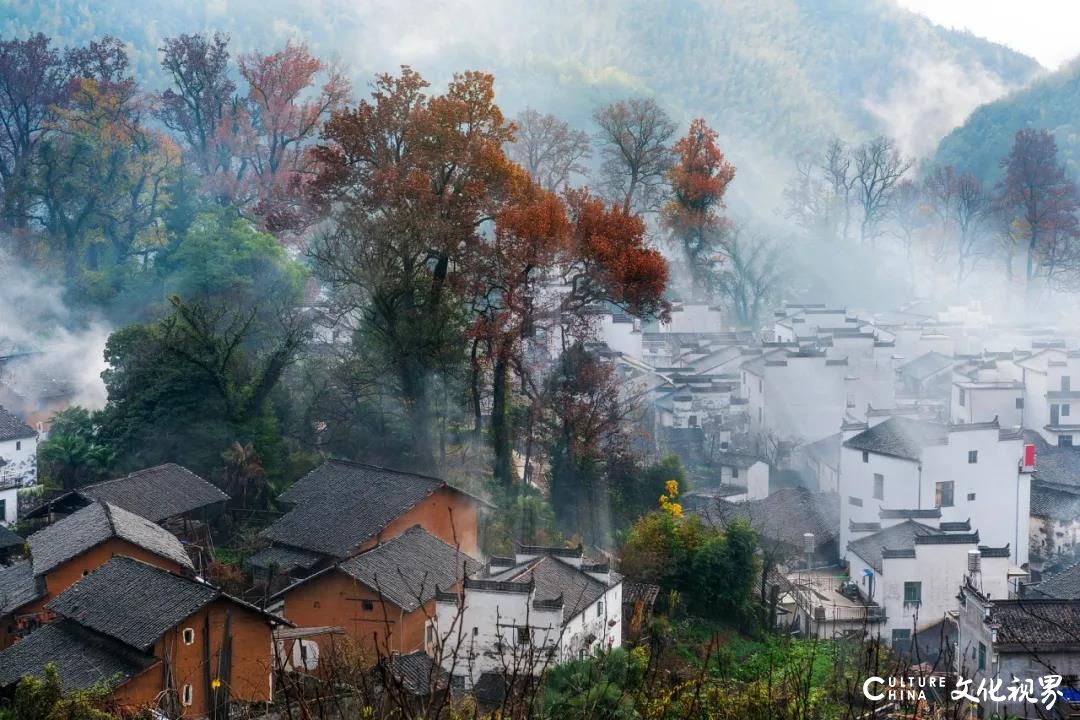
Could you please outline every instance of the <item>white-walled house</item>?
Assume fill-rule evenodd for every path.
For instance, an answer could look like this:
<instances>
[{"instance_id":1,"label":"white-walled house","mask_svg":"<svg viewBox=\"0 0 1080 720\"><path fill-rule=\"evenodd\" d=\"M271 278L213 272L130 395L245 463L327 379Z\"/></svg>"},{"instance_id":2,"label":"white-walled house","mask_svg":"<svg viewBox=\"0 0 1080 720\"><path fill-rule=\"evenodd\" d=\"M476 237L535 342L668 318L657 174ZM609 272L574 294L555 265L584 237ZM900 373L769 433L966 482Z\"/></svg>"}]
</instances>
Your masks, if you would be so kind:
<instances>
[{"instance_id":1,"label":"white-walled house","mask_svg":"<svg viewBox=\"0 0 1080 720\"><path fill-rule=\"evenodd\" d=\"M854 407L854 397L849 397L846 382L848 363L846 359L831 358L821 351L792 351L786 349L768 350L761 356L743 364L741 395L748 400L749 425L752 432L769 432L782 441L794 439L815 440L835 432L839 429L849 407Z\"/></svg>"},{"instance_id":2,"label":"white-walled house","mask_svg":"<svg viewBox=\"0 0 1080 720\"><path fill-rule=\"evenodd\" d=\"M996 417L1002 427L1018 427L1022 425L1025 403L1025 387L1022 382L1005 380L979 381L962 379L952 381L950 406L950 420L954 423L975 423L993 421Z\"/></svg>"},{"instance_id":3,"label":"white-walled house","mask_svg":"<svg viewBox=\"0 0 1080 720\"><path fill-rule=\"evenodd\" d=\"M0 522L11 524L17 520L18 500L18 489L32 485L37 481L37 432L26 424L19 418L0 406Z\"/></svg>"},{"instance_id":4,"label":"white-walled house","mask_svg":"<svg viewBox=\"0 0 1080 720\"><path fill-rule=\"evenodd\" d=\"M1009 597L1009 548L979 545L979 533L965 523L927 524L938 521L925 513L884 513L879 523L853 524L854 538L847 546L850 578L856 582L863 598L883 608L882 638L901 651L915 634L941 621L946 613L955 609L957 591L969 572L971 554L978 554L984 587L996 597Z\"/></svg>"},{"instance_id":5,"label":"white-walled house","mask_svg":"<svg viewBox=\"0 0 1080 720\"><path fill-rule=\"evenodd\" d=\"M1023 426L1040 434L1049 444L1066 447L1080 444L1080 351L1069 351L1059 348L1048 348L1015 362L1021 370L1021 380L1025 386L1023 408ZM1078 390L1072 390L1072 377L1078 379Z\"/></svg>"},{"instance_id":6,"label":"white-walled house","mask_svg":"<svg viewBox=\"0 0 1080 720\"><path fill-rule=\"evenodd\" d=\"M581 546L573 549L521 546L513 558L491 558L485 571L465 579L460 593L438 592L436 600L436 635L444 645L434 653L448 672L465 680L466 687L472 687L484 673L507 672L537 674L552 665L618 646L622 643L622 577L606 563L591 563L584 558Z\"/></svg>"},{"instance_id":7,"label":"white-walled house","mask_svg":"<svg viewBox=\"0 0 1080 720\"><path fill-rule=\"evenodd\" d=\"M1020 430L1002 430L997 422L950 425L900 417L870 417L870 424L846 424L840 458L841 548L846 548L851 539L851 524L877 524L882 510L940 510L942 522L970 522L972 530L978 530L984 543L995 547L1010 546L1013 564L1021 566L1028 562L1030 499L1030 474L1021 467L1023 440Z\"/></svg>"}]
</instances>

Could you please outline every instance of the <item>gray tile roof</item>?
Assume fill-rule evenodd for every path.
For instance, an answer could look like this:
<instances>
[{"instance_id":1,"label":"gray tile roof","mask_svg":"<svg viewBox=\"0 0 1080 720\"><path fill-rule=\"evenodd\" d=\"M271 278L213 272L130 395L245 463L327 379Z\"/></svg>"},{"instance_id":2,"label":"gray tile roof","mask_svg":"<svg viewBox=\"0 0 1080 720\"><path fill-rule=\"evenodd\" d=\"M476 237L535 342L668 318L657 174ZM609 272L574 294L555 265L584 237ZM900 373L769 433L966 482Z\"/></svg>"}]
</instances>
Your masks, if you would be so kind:
<instances>
[{"instance_id":1,"label":"gray tile roof","mask_svg":"<svg viewBox=\"0 0 1080 720\"><path fill-rule=\"evenodd\" d=\"M90 500L103 500L157 523L172 517L229 500L229 496L215 486L183 467L174 462L138 471L123 477L80 488L77 492Z\"/></svg>"},{"instance_id":2,"label":"gray tile roof","mask_svg":"<svg viewBox=\"0 0 1080 720\"><path fill-rule=\"evenodd\" d=\"M98 634L69 620L61 620L38 629L14 645L0 652L0 688L15 684L25 676L43 677L45 665L52 663L56 666L62 688L66 691L80 690L103 684L114 687L146 670L159 662L157 658L129 647L111 638Z\"/></svg>"},{"instance_id":3,"label":"gray tile roof","mask_svg":"<svg viewBox=\"0 0 1080 720\"><path fill-rule=\"evenodd\" d=\"M1039 517L1067 522L1080 517L1080 486L1051 484L1035 480L1031 482L1030 514Z\"/></svg>"},{"instance_id":4,"label":"gray tile roof","mask_svg":"<svg viewBox=\"0 0 1080 720\"><path fill-rule=\"evenodd\" d=\"M1028 586L1026 590L1031 593L1033 597L1046 597L1060 599L1080 600L1080 563L1075 563L1055 574L1044 577L1039 583Z\"/></svg>"},{"instance_id":5,"label":"gray tile roof","mask_svg":"<svg viewBox=\"0 0 1080 720\"><path fill-rule=\"evenodd\" d=\"M394 682L407 692L416 696L426 696L437 690L445 689L450 681L449 673L441 667L423 650L403 655L394 655L382 659L374 670L380 680L386 684Z\"/></svg>"},{"instance_id":6,"label":"gray tile roof","mask_svg":"<svg viewBox=\"0 0 1080 720\"><path fill-rule=\"evenodd\" d=\"M406 512L422 500L447 484L440 479L368 465L337 460L330 460L303 477L278 497L279 501L296 506L264 532L275 543L320 553L341 559L349 556L355 548L379 533L388 523Z\"/></svg>"},{"instance_id":7,"label":"gray tile roof","mask_svg":"<svg viewBox=\"0 0 1080 720\"><path fill-rule=\"evenodd\" d=\"M819 462L833 469L839 469L842 439L842 433L835 433L808 444L803 448L809 455Z\"/></svg>"},{"instance_id":8,"label":"gray tile roof","mask_svg":"<svg viewBox=\"0 0 1080 720\"><path fill-rule=\"evenodd\" d=\"M221 592L212 586L176 575L134 559L117 556L74 584L48 604L48 608L83 625L141 650L148 650L161 635L220 596Z\"/></svg>"},{"instance_id":9,"label":"gray tile roof","mask_svg":"<svg viewBox=\"0 0 1080 720\"><path fill-rule=\"evenodd\" d=\"M900 417L892 417L852 437L844 443L845 447L917 461L921 458L922 448L929 445L946 443L948 436L948 427L944 425Z\"/></svg>"},{"instance_id":10,"label":"gray tile roof","mask_svg":"<svg viewBox=\"0 0 1080 720\"><path fill-rule=\"evenodd\" d=\"M379 590L384 597L406 611L411 611L434 598L436 586L445 590L481 568L480 563L439 539L417 525L391 540L339 564L340 570L368 587Z\"/></svg>"},{"instance_id":11,"label":"gray tile roof","mask_svg":"<svg viewBox=\"0 0 1080 720\"><path fill-rule=\"evenodd\" d=\"M900 366L897 370L904 376L921 381L947 369L954 365L956 361L950 357L934 351L930 351Z\"/></svg>"},{"instance_id":12,"label":"gray tile roof","mask_svg":"<svg viewBox=\"0 0 1080 720\"><path fill-rule=\"evenodd\" d=\"M840 527L840 496L835 493L819 493L800 487L781 489L760 500L732 503L721 499L715 506L693 511L707 522L721 527L736 519L746 519L759 535L770 540L802 548L804 533L814 533L817 546L837 539Z\"/></svg>"},{"instance_id":13,"label":"gray tile roof","mask_svg":"<svg viewBox=\"0 0 1080 720\"><path fill-rule=\"evenodd\" d=\"M283 546L272 546L259 551L248 558L247 563L253 567L267 570L274 567L278 573L287 574L297 569L310 569L326 556L321 554Z\"/></svg>"},{"instance_id":14,"label":"gray tile roof","mask_svg":"<svg viewBox=\"0 0 1080 720\"><path fill-rule=\"evenodd\" d=\"M36 437L36 431L26 424L19 418L7 410L2 406L0 406L0 441L5 441Z\"/></svg>"},{"instance_id":15,"label":"gray tile roof","mask_svg":"<svg viewBox=\"0 0 1080 720\"><path fill-rule=\"evenodd\" d=\"M1000 651L1003 645L1010 646L1022 652L1030 653L1044 646L1058 647L1064 645L1080 648L1080 600L1038 599L997 600L991 603L990 624L997 627L995 646Z\"/></svg>"},{"instance_id":16,"label":"gray tile roof","mask_svg":"<svg viewBox=\"0 0 1080 720\"><path fill-rule=\"evenodd\" d=\"M565 623L579 614L603 596L607 589L622 582L622 576L615 572L611 573L610 586L605 584L565 562L549 555L544 555L524 564L501 572L484 579L494 581L524 583L533 580L535 587L535 600L540 602L555 600L561 597L563 601L563 617ZM622 611L617 608L606 609L612 614Z\"/></svg>"},{"instance_id":17,"label":"gray tile roof","mask_svg":"<svg viewBox=\"0 0 1080 720\"><path fill-rule=\"evenodd\" d=\"M26 540L2 524L0 524L0 549L4 549L8 548L17 547L25 544Z\"/></svg>"},{"instance_id":18,"label":"gray tile roof","mask_svg":"<svg viewBox=\"0 0 1080 720\"><path fill-rule=\"evenodd\" d=\"M0 616L13 612L22 606L40 597L44 594L34 575L32 563L28 560L24 560L5 567L0 567Z\"/></svg>"},{"instance_id":19,"label":"gray tile roof","mask_svg":"<svg viewBox=\"0 0 1080 720\"><path fill-rule=\"evenodd\" d=\"M47 573L61 564L114 537L120 538L166 559L193 570L193 563L180 542L175 536L147 519L108 503L96 502L33 534L28 538L35 575Z\"/></svg>"},{"instance_id":20,"label":"gray tile roof","mask_svg":"<svg viewBox=\"0 0 1080 720\"><path fill-rule=\"evenodd\" d=\"M934 528L911 520L908 520L862 538L848 543L848 548L876 570L882 573L882 561L884 548L891 551L915 551L915 537L941 533Z\"/></svg>"}]
</instances>

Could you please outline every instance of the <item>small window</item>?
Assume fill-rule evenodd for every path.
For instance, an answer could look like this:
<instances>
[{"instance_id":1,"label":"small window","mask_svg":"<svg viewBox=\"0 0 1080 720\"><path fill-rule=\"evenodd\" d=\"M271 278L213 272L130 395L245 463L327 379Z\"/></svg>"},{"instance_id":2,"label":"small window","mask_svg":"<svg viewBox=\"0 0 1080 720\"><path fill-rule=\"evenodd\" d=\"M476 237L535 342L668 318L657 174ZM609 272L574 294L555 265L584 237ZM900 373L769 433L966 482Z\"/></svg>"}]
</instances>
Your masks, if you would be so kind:
<instances>
[{"instance_id":1,"label":"small window","mask_svg":"<svg viewBox=\"0 0 1080 720\"><path fill-rule=\"evenodd\" d=\"M191 706L193 703L193 686L190 684L185 684L182 689L181 696L183 706Z\"/></svg>"},{"instance_id":2,"label":"small window","mask_svg":"<svg viewBox=\"0 0 1080 720\"><path fill-rule=\"evenodd\" d=\"M362 609L369 612L374 610L374 604L372 600L362 600Z\"/></svg>"},{"instance_id":3,"label":"small window","mask_svg":"<svg viewBox=\"0 0 1080 720\"><path fill-rule=\"evenodd\" d=\"M1064 392L1071 392L1071 376L1061 376L1061 390Z\"/></svg>"},{"instance_id":4,"label":"small window","mask_svg":"<svg viewBox=\"0 0 1080 720\"><path fill-rule=\"evenodd\" d=\"M863 451L862 454L862 462L864 463L868 463L869 461L869 452L867 451Z\"/></svg>"},{"instance_id":5,"label":"small window","mask_svg":"<svg viewBox=\"0 0 1080 720\"><path fill-rule=\"evenodd\" d=\"M848 501L850 505L858 507L862 507L863 503L862 499L853 496L849 496Z\"/></svg>"},{"instance_id":6,"label":"small window","mask_svg":"<svg viewBox=\"0 0 1080 720\"><path fill-rule=\"evenodd\" d=\"M696 415L690 415L688 421L688 425L692 428L697 427L698 423L698 419Z\"/></svg>"},{"instance_id":7,"label":"small window","mask_svg":"<svg viewBox=\"0 0 1080 720\"><path fill-rule=\"evenodd\" d=\"M732 478L738 478L739 476L739 468L733 466L732 471Z\"/></svg>"},{"instance_id":8,"label":"small window","mask_svg":"<svg viewBox=\"0 0 1080 720\"><path fill-rule=\"evenodd\" d=\"M519 626L517 629L517 641L518 645L527 645L531 643L531 631L527 626L523 627Z\"/></svg>"},{"instance_id":9,"label":"small window","mask_svg":"<svg viewBox=\"0 0 1080 720\"><path fill-rule=\"evenodd\" d=\"M970 450L968 453L968 464L976 464L978 461L978 450Z\"/></svg>"},{"instance_id":10,"label":"small window","mask_svg":"<svg viewBox=\"0 0 1080 720\"><path fill-rule=\"evenodd\" d=\"M898 649L905 644L910 642L911 636L911 629L894 629L892 632L892 643L893 647Z\"/></svg>"},{"instance_id":11,"label":"small window","mask_svg":"<svg viewBox=\"0 0 1080 720\"><path fill-rule=\"evenodd\" d=\"M1070 416L1071 409L1069 404L1061 404L1061 416L1066 417Z\"/></svg>"},{"instance_id":12,"label":"small window","mask_svg":"<svg viewBox=\"0 0 1080 720\"><path fill-rule=\"evenodd\" d=\"M16 451L22 450L21 449L21 441L16 441L16 448L15 446Z\"/></svg>"},{"instance_id":13,"label":"small window","mask_svg":"<svg viewBox=\"0 0 1080 720\"><path fill-rule=\"evenodd\" d=\"M921 604L921 582L904 582L904 604Z\"/></svg>"},{"instance_id":14,"label":"small window","mask_svg":"<svg viewBox=\"0 0 1080 720\"><path fill-rule=\"evenodd\" d=\"M986 671L986 659L987 649L984 643L980 642L978 646L978 671Z\"/></svg>"},{"instance_id":15,"label":"small window","mask_svg":"<svg viewBox=\"0 0 1080 720\"><path fill-rule=\"evenodd\" d=\"M966 392L962 387L959 391L959 406L966 406Z\"/></svg>"},{"instance_id":16,"label":"small window","mask_svg":"<svg viewBox=\"0 0 1080 720\"><path fill-rule=\"evenodd\" d=\"M88 569L84 569L82 572L82 577L84 577L88 576L90 572Z\"/></svg>"},{"instance_id":17,"label":"small window","mask_svg":"<svg viewBox=\"0 0 1080 720\"><path fill-rule=\"evenodd\" d=\"M967 496L967 500L970 501L975 501L976 497L976 493L968 493Z\"/></svg>"},{"instance_id":18,"label":"small window","mask_svg":"<svg viewBox=\"0 0 1080 720\"><path fill-rule=\"evenodd\" d=\"M600 600L597 604L597 617L602 617L604 613L604 601Z\"/></svg>"},{"instance_id":19,"label":"small window","mask_svg":"<svg viewBox=\"0 0 1080 720\"><path fill-rule=\"evenodd\" d=\"M313 607L317 609L321 607L320 603L321 602L316 600L316 601L313 602Z\"/></svg>"},{"instance_id":20,"label":"small window","mask_svg":"<svg viewBox=\"0 0 1080 720\"><path fill-rule=\"evenodd\" d=\"M183 641L185 645L190 645L194 644L195 640L195 632L193 628L183 628L182 635Z\"/></svg>"},{"instance_id":21,"label":"small window","mask_svg":"<svg viewBox=\"0 0 1080 720\"><path fill-rule=\"evenodd\" d=\"M950 507L954 506L954 481L943 481L936 483L935 492L936 498L936 506L940 508L943 507Z\"/></svg>"},{"instance_id":22,"label":"small window","mask_svg":"<svg viewBox=\"0 0 1080 720\"><path fill-rule=\"evenodd\" d=\"M1015 401L1015 405L1016 409L1020 409L1020 410L1024 409L1024 397L1018 397Z\"/></svg>"},{"instance_id":23,"label":"small window","mask_svg":"<svg viewBox=\"0 0 1080 720\"><path fill-rule=\"evenodd\" d=\"M873 499L884 500L884 476L880 473L874 473L874 480Z\"/></svg>"},{"instance_id":24,"label":"small window","mask_svg":"<svg viewBox=\"0 0 1080 720\"><path fill-rule=\"evenodd\" d=\"M425 629L426 643L427 647L432 647L435 643L435 631L434 626L432 622L428 622Z\"/></svg>"},{"instance_id":25,"label":"small window","mask_svg":"<svg viewBox=\"0 0 1080 720\"><path fill-rule=\"evenodd\" d=\"M1058 435L1058 447L1073 447L1073 435Z\"/></svg>"},{"instance_id":26,"label":"small window","mask_svg":"<svg viewBox=\"0 0 1080 720\"><path fill-rule=\"evenodd\" d=\"M478 627L473 627L472 630L472 634L474 637L478 636Z\"/></svg>"}]
</instances>

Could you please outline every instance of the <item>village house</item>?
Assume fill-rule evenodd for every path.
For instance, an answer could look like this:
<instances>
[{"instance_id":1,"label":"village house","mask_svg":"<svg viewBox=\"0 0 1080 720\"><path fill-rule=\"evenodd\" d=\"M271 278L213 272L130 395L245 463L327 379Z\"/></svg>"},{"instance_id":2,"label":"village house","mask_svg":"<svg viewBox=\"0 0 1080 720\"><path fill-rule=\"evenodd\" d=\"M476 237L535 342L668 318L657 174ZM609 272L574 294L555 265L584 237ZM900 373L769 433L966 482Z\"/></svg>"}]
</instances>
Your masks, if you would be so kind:
<instances>
[{"instance_id":1,"label":"village house","mask_svg":"<svg viewBox=\"0 0 1080 720\"><path fill-rule=\"evenodd\" d=\"M952 369L956 362L953 358L936 351L930 351L899 365L897 371L899 384L898 397L914 400L935 400L945 403L949 395L952 376Z\"/></svg>"},{"instance_id":2,"label":"village house","mask_svg":"<svg viewBox=\"0 0 1080 720\"><path fill-rule=\"evenodd\" d=\"M317 626L341 627L352 643L350 650L356 652L370 665L391 654L404 654L430 649L436 589L452 590L457 589L463 578L480 570L480 563L418 525L374 547L296 582L277 594L273 599L282 601L281 614L298 627Z\"/></svg>"},{"instance_id":3,"label":"village house","mask_svg":"<svg viewBox=\"0 0 1080 720\"><path fill-rule=\"evenodd\" d=\"M302 578L386 541L417 525L473 558L479 554L478 517L485 502L434 477L341 460L328 460L297 481L278 497L278 501L292 508L263 533L273 544L248 559L256 579L280 590L274 583Z\"/></svg>"},{"instance_id":4,"label":"village house","mask_svg":"<svg viewBox=\"0 0 1080 720\"><path fill-rule=\"evenodd\" d=\"M1080 485L1060 485L1032 480L1029 534L1032 560L1041 568L1047 564L1052 565L1063 559L1073 559L1080 544Z\"/></svg>"},{"instance_id":5,"label":"village house","mask_svg":"<svg viewBox=\"0 0 1080 720\"><path fill-rule=\"evenodd\" d=\"M6 647L33 628L50 619L47 603L80 579L118 555L135 558L174 573L194 573L193 563L179 540L166 530L144 518L107 503L98 501L31 535L27 540L31 557L0 569L0 648Z\"/></svg>"},{"instance_id":6,"label":"village house","mask_svg":"<svg viewBox=\"0 0 1080 720\"><path fill-rule=\"evenodd\" d=\"M37 474L37 431L0 405L0 523L13 524L18 518L18 489L36 484Z\"/></svg>"},{"instance_id":7,"label":"village house","mask_svg":"<svg viewBox=\"0 0 1080 720\"><path fill-rule=\"evenodd\" d=\"M1023 567L1028 561L1030 498L1030 472L1020 464L1024 453L1021 431L1001 428L997 422L950 425L902 417L870 417L868 423L846 424L841 452L840 490L841 500L840 548L844 550L852 539L851 524L877 524L882 510L939 511L942 522L968 522L979 532L984 542L995 547L1010 546L1014 565Z\"/></svg>"},{"instance_id":8,"label":"village house","mask_svg":"<svg viewBox=\"0 0 1080 720\"><path fill-rule=\"evenodd\" d=\"M622 576L611 570L609 564L587 562L580 546L574 549L521 546L513 558L491 558L485 570L465 578L460 591L437 593L434 655L451 675L462 678L466 689L472 688L486 675L505 672L536 675L548 666L622 645Z\"/></svg>"},{"instance_id":9,"label":"village house","mask_svg":"<svg viewBox=\"0 0 1080 720\"><path fill-rule=\"evenodd\" d=\"M1067 600L1080 600L1080 563L1075 562L1058 571L1044 576L1036 583L1022 586L1021 597L1044 598L1053 598Z\"/></svg>"},{"instance_id":10,"label":"village house","mask_svg":"<svg viewBox=\"0 0 1080 720\"><path fill-rule=\"evenodd\" d=\"M857 585L861 596L882 608L883 621L879 627L882 638L899 650L905 650L915 634L937 624L955 607L956 589L968 573L973 555L981 565L982 581L987 592L996 597L1008 597L1010 590L1010 548L981 545L978 531L973 531L968 523L941 522L935 511L883 512L878 523L851 523L852 538L847 547L849 576Z\"/></svg>"},{"instance_id":11,"label":"village house","mask_svg":"<svg viewBox=\"0 0 1080 720\"><path fill-rule=\"evenodd\" d=\"M1080 435L1080 415L1073 415L1074 406L1080 413L1080 390L1072 391L1071 377L1080 377L1080 351L1067 351L1062 348L1046 348L1026 358L1015 361L1021 371L1020 381L1024 384L1023 410L1023 426L1038 433L1048 444L1064 447L1073 447L1075 435Z\"/></svg>"},{"instance_id":12,"label":"village house","mask_svg":"<svg viewBox=\"0 0 1080 720\"><path fill-rule=\"evenodd\" d=\"M267 705L273 696L273 628L285 622L208 584L129 557L116 556L80 579L49 602L46 609L58 620L37 630L0 653L0 688L10 688L26 675L43 676L45 664L54 663L65 690L79 690L102 684L110 687L115 704L130 711L142 708L160 709L169 717L206 718L212 708L226 702Z\"/></svg>"},{"instance_id":13,"label":"village house","mask_svg":"<svg viewBox=\"0 0 1080 720\"><path fill-rule=\"evenodd\" d=\"M1008 599L988 594L983 586L969 578L961 586L959 596L958 634L955 671L962 677L972 681L967 691L971 693L984 681L1000 681L999 701L988 699L981 702L985 716L1010 717L1060 717L1056 712L1065 706L1059 696L1052 711L1044 701L1040 680L1046 675L1059 675L1066 681L1062 685L1073 683L1080 672L1080 600L1031 597ZM1008 700L1010 685L1031 681L1034 698L1031 703Z\"/></svg>"}]
</instances>

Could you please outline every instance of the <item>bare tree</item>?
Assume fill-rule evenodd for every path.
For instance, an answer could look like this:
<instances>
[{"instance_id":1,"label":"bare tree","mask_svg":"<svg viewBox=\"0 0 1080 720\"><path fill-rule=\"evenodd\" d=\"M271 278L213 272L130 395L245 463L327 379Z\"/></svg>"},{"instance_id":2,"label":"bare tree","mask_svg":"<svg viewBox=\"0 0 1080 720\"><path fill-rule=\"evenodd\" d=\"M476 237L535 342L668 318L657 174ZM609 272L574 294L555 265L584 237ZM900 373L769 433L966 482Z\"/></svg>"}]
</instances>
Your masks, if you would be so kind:
<instances>
[{"instance_id":1,"label":"bare tree","mask_svg":"<svg viewBox=\"0 0 1080 720\"><path fill-rule=\"evenodd\" d=\"M912 166L912 162L901 155L893 140L882 135L865 143L854 152L852 159L854 166L854 187L856 199L862 212L860 231L860 242L874 241L879 233L879 227L891 201L895 186Z\"/></svg>"},{"instance_id":2,"label":"bare tree","mask_svg":"<svg viewBox=\"0 0 1080 720\"><path fill-rule=\"evenodd\" d=\"M984 252L982 232L990 216L991 199L980 180L969 171L960 176L956 183L955 200L957 268L957 282L958 286L973 270L979 258Z\"/></svg>"},{"instance_id":3,"label":"bare tree","mask_svg":"<svg viewBox=\"0 0 1080 720\"><path fill-rule=\"evenodd\" d=\"M716 276L717 287L730 303L739 324L752 327L758 322L764 309L774 294L783 276L780 251L777 245L764 238L750 238L737 229L731 232L724 242L726 259Z\"/></svg>"},{"instance_id":4,"label":"bare tree","mask_svg":"<svg viewBox=\"0 0 1080 720\"><path fill-rule=\"evenodd\" d=\"M542 114L531 108L527 108L514 120L518 130L516 141L508 148L509 155L527 171L534 181L548 191L557 192L569 187L571 176L587 174L587 168L581 163L591 155L588 135L583 131L572 129L569 125L550 114Z\"/></svg>"},{"instance_id":5,"label":"bare tree","mask_svg":"<svg viewBox=\"0 0 1080 720\"><path fill-rule=\"evenodd\" d=\"M677 128L662 108L653 99L630 99L599 108L593 115L600 128L597 139L601 147L600 153L603 160L600 185L613 201L621 202L624 212L648 212L656 209L661 199L666 173L672 162L672 154L668 144Z\"/></svg>"},{"instance_id":6,"label":"bare tree","mask_svg":"<svg viewBox=\"0 0 1080 720\"><path fill-rule=\"evenodd\" d=\"M835 138L827 145L822 166L825 179L831 191L831 209L834 220L838 210L842 221L841 227L842 231L841 238L847 241L850 231L852 195L857 176L851 169L852 159L848 153L846 145L839 138Z\"/></svg>"}]
</instances>

